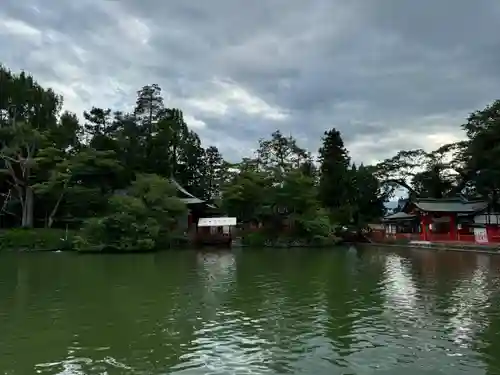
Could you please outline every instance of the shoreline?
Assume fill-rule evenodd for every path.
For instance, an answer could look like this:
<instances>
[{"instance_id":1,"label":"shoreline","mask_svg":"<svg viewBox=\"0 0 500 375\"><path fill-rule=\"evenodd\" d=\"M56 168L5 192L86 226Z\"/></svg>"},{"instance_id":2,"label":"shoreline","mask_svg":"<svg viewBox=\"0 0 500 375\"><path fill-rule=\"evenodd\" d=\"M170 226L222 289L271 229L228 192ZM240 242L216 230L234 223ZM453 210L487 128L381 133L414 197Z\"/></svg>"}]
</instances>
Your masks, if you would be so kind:
<instances>
[{"instance_id":1,"label":"shoreline","mask_svg":"<svg viewBox=\"0 0 500 375\"><path fill-rule=\"evenodd\" d=\"M500 255L500 246L482 245L453 245L442 243L400 243L396 244L392 243L380 243L372 242L370 243L357 243L352 245L360 247L391 247L402 248L419 249L439 251L448 251L463 252L484 254L495 255Z\"/></svg>"}]
</instances>

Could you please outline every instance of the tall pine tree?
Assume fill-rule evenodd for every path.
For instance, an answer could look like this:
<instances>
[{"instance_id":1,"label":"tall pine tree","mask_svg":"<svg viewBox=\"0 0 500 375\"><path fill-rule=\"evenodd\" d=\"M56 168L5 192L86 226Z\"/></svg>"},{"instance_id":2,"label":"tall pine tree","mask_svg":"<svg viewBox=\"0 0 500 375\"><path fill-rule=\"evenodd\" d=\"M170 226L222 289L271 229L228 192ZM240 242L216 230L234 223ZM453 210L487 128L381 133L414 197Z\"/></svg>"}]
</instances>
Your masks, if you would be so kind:
<instances>
[{"instance_id":1,"label":"tall pine tree","mask_svg":"<svg viewBox=\"0 0 500 375\"><path fill-rule=\"evenodd\" d=\"M337 220L344 222L352 220L349 210L349 206L352 192L351 186L350 159L339 131L334 128L325 132L322 139L323 143L319 151L320 174L319 193L319 197L324 207L329 209L333 213Z\"/></svg>"}]
</instances>

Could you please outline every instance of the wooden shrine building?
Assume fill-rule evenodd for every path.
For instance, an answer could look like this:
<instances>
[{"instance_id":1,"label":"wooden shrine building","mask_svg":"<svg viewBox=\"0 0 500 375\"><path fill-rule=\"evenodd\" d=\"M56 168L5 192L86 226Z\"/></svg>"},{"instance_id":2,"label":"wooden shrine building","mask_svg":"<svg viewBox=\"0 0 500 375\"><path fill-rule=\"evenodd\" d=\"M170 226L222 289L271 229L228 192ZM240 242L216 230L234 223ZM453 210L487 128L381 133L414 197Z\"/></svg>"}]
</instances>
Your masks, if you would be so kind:
<instances>
[{"instance_id":1,"label":"wooden shrine building","mask_svg":"<svg viewBox=\"0 0 500 375\"><path fill-rule=\"evenodd\" d=\"M458 197L438 199L424 198L415 199L406 202L399 212L386 216L383 220L386 238L405 238L413 240L436 242L466 242L483 243L500 242L500 215L492 212L487 202L483 200L469 200Z\"/></svg>"}]
</instances>

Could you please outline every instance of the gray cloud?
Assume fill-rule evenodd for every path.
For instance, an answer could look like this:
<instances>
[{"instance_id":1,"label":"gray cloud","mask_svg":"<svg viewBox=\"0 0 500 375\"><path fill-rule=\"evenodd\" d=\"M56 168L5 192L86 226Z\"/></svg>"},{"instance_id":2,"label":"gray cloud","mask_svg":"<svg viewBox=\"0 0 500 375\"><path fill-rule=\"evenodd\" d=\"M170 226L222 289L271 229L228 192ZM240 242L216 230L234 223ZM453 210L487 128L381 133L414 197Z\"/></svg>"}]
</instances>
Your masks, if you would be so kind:
<instances>
[{"instance_id":1,"label":"gray cloud","mask_svg":"<svg viewBox=\"0 0 500 375\"><path fill-rule=\"evenodd\" d=\"M459 127L468 113L497 98L500 81L500 3L494 0L440 0L405 1L397 0L274 0L263 2L220 0L205 2L142 0L80 0L76 2L61 0L4 0L0 13L0 47L2 62L14 70L25 69L33 73L38 80L64 95L66 108L79 112L92 105L124 109L133 106L135 93L143 84L158 83L163 88L167 104L184 109L187 120L200 134L204 143L217 145L228 158L235 159L251 153L259 138L267 136L276 129L295 136L313 152L317 150L321 134L334 125L341 131L354 160L369 162L389 156L401 148L432 147L463 137Z\"/></svg>"}]
</instances>

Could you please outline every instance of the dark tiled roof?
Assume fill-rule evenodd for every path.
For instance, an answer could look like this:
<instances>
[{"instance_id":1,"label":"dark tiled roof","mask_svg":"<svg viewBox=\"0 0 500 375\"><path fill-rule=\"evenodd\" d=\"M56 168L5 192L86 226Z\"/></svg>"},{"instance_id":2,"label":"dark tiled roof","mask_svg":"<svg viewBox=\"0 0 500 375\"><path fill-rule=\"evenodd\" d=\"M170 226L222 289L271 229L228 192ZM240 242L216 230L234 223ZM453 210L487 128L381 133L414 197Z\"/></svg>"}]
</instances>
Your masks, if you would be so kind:
<instances>
[{"instance_id":1,"label":"dark tiled roof","mask_svg":"<svg viewBox=\"0 0 500 375\"><path fill-rule=\"evenodd\" d=\"M383 221L398 220L410 220L416 217L415 215L411 215L404 212L397 212L397 213L384 217Z\"/></svg>"},{"instance_id":2,"label":"dark tiled roof","mask_svg":"<svg viewBox=\"0 0 500 375\"><path fill-rule=\"evenodd\" d=\"M213 208L217 208L217 207L211 204L210 204L203 200L198 198L191 194L178 183L175 179L171 178L170 180L176 188L178 191L187 196L188 197L184 197L178 198L187 205L198 204L205 203L207 207ZM117 195L128 195L128 191L125 189L118 189L113 192Z\"/></svg>"},{"instance_id":3,"label":"dark tiled roof","mask_svg":"<svg viewBox=\"0 0 500 375\"><path fill-rule=\"evenodd\" d=\"M196 204L206 203L207 206L211 208L216 208L216 207L212 205L207 203L203 200L196 197L185 189L173 178L170 179L170 180L179 192L180 192L186 196L179 199L182 201L187 205Z\"/></svg>"},{"instance_id":4,"label":"dark tiled roof","mask_svg":"<svg viewBox=\"0 0 500 375\"><path fill-rule=\"evenodd\" d=\"M190 193L185 189L173 178L170 179L170 180L176 188L177 190L181 192L185 195L190 198L196 198L195 196Z\"/></svg>"},{"instance_id":5,"label":"dark tiled roof","mask_svg":"<svg viewBox=\"0 0 500 375\"><path fill-rule=\"evenodd\" d=\"M188 205L191 204L197 204L204 203L204 201L195 197L191 198L180 198L181 201Z\"/></svg>"},{"instance_id":6,"label":"dark tiled roof","mask_svg":"<svg viewBox=\"0 0 500 375\"><path fill-rule=\"evenodd\" d=\"M416 207L422 211L429 212L444 212L467 213L473 213L487 209L488 203L484 201L469 201L463 200L459 198L451 198L449 199L417 199L414 203Z\"/></svg>"}]
</instances>

